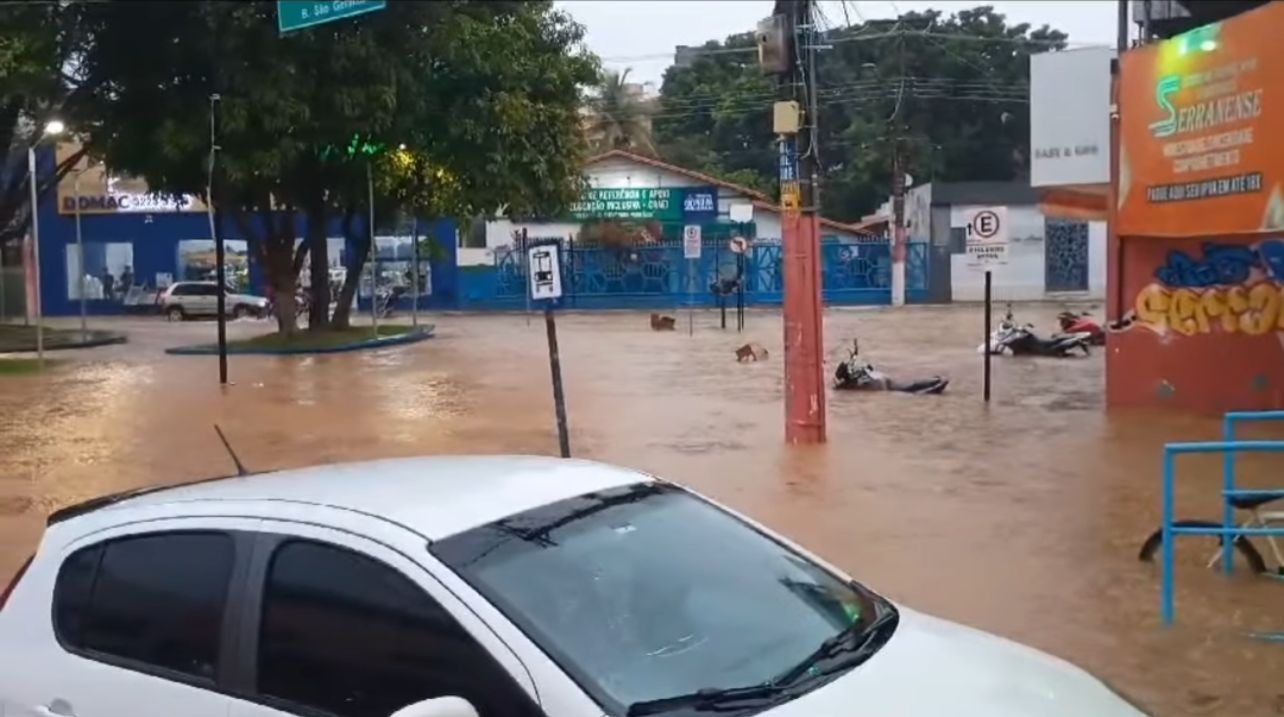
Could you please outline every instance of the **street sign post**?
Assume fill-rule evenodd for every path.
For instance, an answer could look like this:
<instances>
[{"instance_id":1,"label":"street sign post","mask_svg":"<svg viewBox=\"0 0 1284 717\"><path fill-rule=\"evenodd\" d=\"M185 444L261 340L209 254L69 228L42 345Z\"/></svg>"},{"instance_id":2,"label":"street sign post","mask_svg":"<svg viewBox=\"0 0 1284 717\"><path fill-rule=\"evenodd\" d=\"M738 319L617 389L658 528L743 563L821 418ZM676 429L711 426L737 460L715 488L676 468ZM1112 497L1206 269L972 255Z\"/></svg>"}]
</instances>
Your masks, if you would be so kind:
<instances>
[{"instance_id":1,"label":"street sign post","mask_svg":"<svg viewBox=\"0 0 1284 717\"><path fill-rule=\"evenodd\" d=\"M536 241L526 247L528 274L528 295L531 301L543 302L559 442L560 454L563 458L570 458L569 435L553 304L562 297L561 262L561 240Z\"/></svg>"},{"instance_id":2,"label":"street sign post","mask_svg":"<svg viewBox=\"0 0 1284 717\"><path fill-rule=\"evenodd\" d=\"M973 208L965 213L965 248L968 266L980 269L1007 263L1009 240L1009 231L1006 207L979 207Z\"/></svg>"},{"instance_id":3,"label":"street sign post","mask_svg":"<svg viewBox=\"0 0 1284 717\"><path fill-rule=\"evenodd\" d=\"M696 278L702 247L702 230L700 225L685 225L683 233L683 246L684 258L688 260L688 315L689 335L693 335L693 309Z\"/></svg>"},{"instance_id":4,"label":"street sign post","mask_svg":"<svg viewBox=\"0 0 1284 717\"><path fill-rule=\"evenodd\" d=\"M283 34L320 24L383 9L387 6L386 0L278 0L278 23L279 33Z\"/></svg>"}]
</instances>

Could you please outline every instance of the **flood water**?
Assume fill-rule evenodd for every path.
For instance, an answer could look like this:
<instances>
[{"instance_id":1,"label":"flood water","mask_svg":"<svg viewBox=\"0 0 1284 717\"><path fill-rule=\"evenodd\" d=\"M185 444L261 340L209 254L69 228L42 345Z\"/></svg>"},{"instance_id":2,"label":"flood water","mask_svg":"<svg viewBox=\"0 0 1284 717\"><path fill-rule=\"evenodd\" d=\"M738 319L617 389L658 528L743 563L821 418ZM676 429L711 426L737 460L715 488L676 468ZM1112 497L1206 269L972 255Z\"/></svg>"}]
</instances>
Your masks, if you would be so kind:
<instances>
[{"instance_id":1,"label":"flood water","mask_svg":"<svg viewBox=\"0 0 1284 717\"><path fill-rule=\"evenodd\" d=\"M720 331L713 311L694 315L694 336L682 311L676 332L652 332L643 313L562 314L559 327L574 454L644 469L692 486L791 536L896 601L1033 645L1078 663L1136 697L1158 715L1284 715L1284 645L1246 638L1248 630L1284 630L1284 584L1239 572L1230 580L1200 565L1205 555L1180 550L1177 627L1164 630L1158 620L1158 567L1136 561L1137 545L1158 524L1161 445L1166 441L1217 438L1218 419L1160 412L1105 412L1102 352L1082 360L995 358L993 403L981 402L980 311L971 307L912 307L899 310L830 310L826 319L829 374L853 336L874 365L899 378L945 373L952 381L945 396L830 394L828 445L793 449L783 444L781 322L775 312L749 312L746 332ZM313 358L231 357L232 387L219 388L214 358L166 356L163 347L210 339L214 325L135 320L111 323L130 334L130 344L63 355L72 361L44 375L0 378L0 582L30 553L51 508L136 485L197 479L233 471L211 425L220 424L246 464L256 471L320 463L433 453L555 453L556 447L542 316L433 316L438 338L411 347ZM1217 517L1220 464L1216 457L1191 457L1180 463L1178 513L1191 517ZM1281 484L1271 457L1244 457L1241 484L1264 487ZM737 364L732 351L752 339L771 354L764 362ZM1058 307L1018 307L1018 317L1047 330ZM1252 436L1284 436L1283 427L1245 431ZM238 324L233 335L263 331L265 326Z\"/></svg>"}]
</instances>

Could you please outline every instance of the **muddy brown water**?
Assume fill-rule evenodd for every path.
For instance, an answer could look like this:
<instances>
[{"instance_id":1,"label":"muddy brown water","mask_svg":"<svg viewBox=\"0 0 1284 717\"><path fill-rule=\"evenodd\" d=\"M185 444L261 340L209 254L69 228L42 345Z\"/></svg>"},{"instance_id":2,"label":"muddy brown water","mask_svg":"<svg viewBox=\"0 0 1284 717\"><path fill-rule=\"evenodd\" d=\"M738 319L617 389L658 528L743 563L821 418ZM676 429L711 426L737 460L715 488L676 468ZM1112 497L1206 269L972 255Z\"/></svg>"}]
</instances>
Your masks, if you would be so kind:
<instances>
[{"instance_id":1,"label":"muddy brown water","mask_svg":"<svg viewBox=\"0 0 1284 717\"><path fill-rule=\"evenodd\" d=\"M1284 646L1246 638L1250 629L1284 630L1284 584L1239 573L1228 579L1201 566L1199 549L1179 551L1178 626L1164 630L1158 621L1158 570L1134 557L1141 539L1158 523L1161 443L1218 437L1217 418L1148 411L1104 411L1102 353L1080 360L995 359L993 403L981 403L980 312L968 307L829 311L826 321L829 372L855 335L869 361L897 377L948 374L952 383L944 396L830 394L828 444L793 449L783 445L781 322L775 312L750 312L745 333L719 331L714 312L695 314L693 337L680 311L677 332L652 332L645 313L561 314L559 326L575 454L644 469L691 485L793 537L881 592L910 606L1013 638L1072 660L1135 696L1158 715L1284 715ZM0 378L0 582L31 552L48 511L73 501L133 486L204 478L233 470L210 425L219 422L248 466L260 470L381 457L441 453L554 453L556 448L542 320L518 315L434 315L438 338L410 347L311 358L231 357L232 387L219 388L213 358L166 356L163 347L211 339L214 325L141 320L97 322L130 333L130 344L61 355L73 361L44 375ZM1196 517L1217 515L1218 459L1194 456L1180 463L1178 513ZM1279 485L1278 458L1242 458L1241 482L1249 486ZM762 363L735 363L733 350L750 339L766 346L770 356ZM1059 306L1019 307L1017 317L1047 328ZM1258 437L1284 437L1283 426L1246 431ZM234 324L233 336L265 330L264 324Z\"/></svg>"}]
</instances>

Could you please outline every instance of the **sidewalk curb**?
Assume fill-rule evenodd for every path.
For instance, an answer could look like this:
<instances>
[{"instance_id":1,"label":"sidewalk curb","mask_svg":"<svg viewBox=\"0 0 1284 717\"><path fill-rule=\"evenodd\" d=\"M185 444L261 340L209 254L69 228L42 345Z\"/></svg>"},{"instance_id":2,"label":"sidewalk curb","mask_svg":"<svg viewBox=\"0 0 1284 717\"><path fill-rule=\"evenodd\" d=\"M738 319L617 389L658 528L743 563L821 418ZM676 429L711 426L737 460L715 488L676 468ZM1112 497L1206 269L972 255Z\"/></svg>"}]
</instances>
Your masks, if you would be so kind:
<instances>
[{"instance_id":1,"label":"sidewalk curb","mask_svg":"<svg viewBox=\"0 0 1284 717\"><path fill-rule=\"evenodd\" d=\"M360 341L323 348L285 348L277 349L257 347L245 347L229 346L226 352L230 355L308 355L338 353L381 348L415 343L434 337L435 325L425 325L402 334ZM202 344L198 345L181 346L165 349L165 353L172 355L218 355L218 348L217 344Z\"/></svg>"},{"instance_id":2,"label":"sidewalk curb","mask_svg":"<svg viewBox=\"0 0 1284 717\"><path fill-rule=\"evenodd\" d=\"M56 351L93 348L110 345L127 343L128 339L126 334L99 330L90 330L90 338L85 340L66 343L57 342L53 343L46 341L44 351ZM36 353L37 346L33 343L23 348L0 348L0 354Z\"/></svg>"}]
</instances>

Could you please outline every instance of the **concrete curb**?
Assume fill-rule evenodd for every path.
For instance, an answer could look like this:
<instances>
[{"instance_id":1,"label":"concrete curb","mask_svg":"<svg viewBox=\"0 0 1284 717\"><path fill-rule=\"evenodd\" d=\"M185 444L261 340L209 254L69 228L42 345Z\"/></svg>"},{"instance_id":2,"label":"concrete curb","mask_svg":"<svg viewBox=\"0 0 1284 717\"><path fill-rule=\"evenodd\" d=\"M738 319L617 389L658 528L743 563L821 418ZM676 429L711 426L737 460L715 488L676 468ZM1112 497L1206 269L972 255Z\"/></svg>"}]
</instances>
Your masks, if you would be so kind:
<instances>
[{"instance_id":1,"label":"concrete curb","mask_svg":"<svg viewBox=\"0 0 1284 717\"><path fill-rule=\"evenodd\" d=\"M405 333L322 348L286 348L278 349L229 345L227 353L231 355L306 355L339 353L388 347L416 343L433 337L436 325L425 325ZM165 348L165 353L173 355L218 355L218 348L215 343Z\"/></svg>"},{"instance_id":2,"label":"concrete curb","mask_svg":"<svg viewBox=\"0 0 1284 717\"><path fill-rule=\"evenodd\" d=\"M89 338L82 340L76 340L65 342L60 339L53 341L47 339L44 347L45 351L55 351L92 348L110 345L126 343L128 340L126 335L122 333L98 330L89 330ZM34 342L23 348L0 348L0 354L35 353L37 348ZM59 330L64 333L70 330Z\"/></svg>"}]
</instances>

